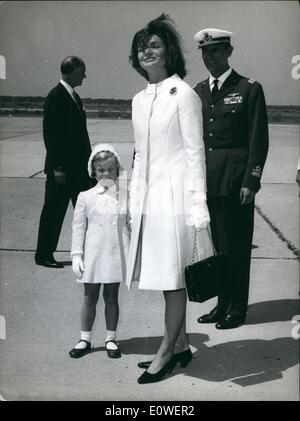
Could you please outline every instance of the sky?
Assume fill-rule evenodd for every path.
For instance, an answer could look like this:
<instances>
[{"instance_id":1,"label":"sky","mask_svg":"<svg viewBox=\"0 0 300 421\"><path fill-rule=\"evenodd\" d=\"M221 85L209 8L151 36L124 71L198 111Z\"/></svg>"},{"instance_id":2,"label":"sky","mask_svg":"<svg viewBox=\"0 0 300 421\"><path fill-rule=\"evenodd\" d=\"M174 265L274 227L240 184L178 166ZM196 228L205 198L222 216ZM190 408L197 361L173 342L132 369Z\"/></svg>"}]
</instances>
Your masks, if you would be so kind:
<instances>
[{"instance_id":1,"label":"sky","mask_svg":"<svg viewBox=\"0 0 300 421\"><path fill-rule=\"evenodd\" d=\"M151 20L164 12L170 15L183 39L187 63L188 75L185 80L192 86L207 77L207 71L203 64L200 51L193 39L194 34L203 28L212 27L230 30L235 34L232 40L234 51L229 63L241 74L261 82L269 105L300 105L299 80L296 72L292 72L296 64L298 55L300 63L300 7L298 1L156 1L0 1L0 53L5 59L5 79L0 76L0 95L29 96L45 96L51 88L55 86L60 77L60 63L65 56L74 54L82 57L86 64L87 78L77 90L82 98L100 98L131 99L135 93L142 90L147 82L132 68L128 60L131 42L134 34Z\"/></svg>"}]
</instances>

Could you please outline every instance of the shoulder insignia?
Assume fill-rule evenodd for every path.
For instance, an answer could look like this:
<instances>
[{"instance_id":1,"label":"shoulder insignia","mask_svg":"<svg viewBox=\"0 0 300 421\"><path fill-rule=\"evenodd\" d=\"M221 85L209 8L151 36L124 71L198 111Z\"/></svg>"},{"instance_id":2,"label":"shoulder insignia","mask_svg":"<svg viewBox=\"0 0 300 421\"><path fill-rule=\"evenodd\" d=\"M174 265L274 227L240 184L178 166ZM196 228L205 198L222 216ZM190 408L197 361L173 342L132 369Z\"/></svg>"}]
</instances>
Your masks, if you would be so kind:
<instances>
[{"instance_id":1,"label":"shoulder insignia","mask_svg":"<svg viewBox=\"0 0 300 421\"><path fill-rule=\"evenodd\" d=\"M255 82L257 82L253 79L248 79L248 82L252 84Z\"/></svg>"}]
</instances>

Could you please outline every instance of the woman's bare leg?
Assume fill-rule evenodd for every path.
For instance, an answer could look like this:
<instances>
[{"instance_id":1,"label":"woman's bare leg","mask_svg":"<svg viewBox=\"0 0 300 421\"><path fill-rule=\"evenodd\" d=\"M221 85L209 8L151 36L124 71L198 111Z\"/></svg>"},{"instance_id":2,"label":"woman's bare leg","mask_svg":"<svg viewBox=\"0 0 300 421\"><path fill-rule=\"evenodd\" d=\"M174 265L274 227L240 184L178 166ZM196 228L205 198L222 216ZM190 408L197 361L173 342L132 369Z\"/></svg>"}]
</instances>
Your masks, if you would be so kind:
<instances>
[{"instance_id":1,"label":"woman's bare leg","mask_svg":"<svg viewBox=\"0 0 300 421\"><path fill-rule=\"evenodd\" d=\"M165 328L164 337L159 349L150 366L147 371L151 374L157 373L171 358L174 351L175 343L180 337L180 342L185 343L184 339L185 331L186 303L186 289L179 289L181 290L168 291L164 291L165 305Z\"/></svg>"}]
</instances>

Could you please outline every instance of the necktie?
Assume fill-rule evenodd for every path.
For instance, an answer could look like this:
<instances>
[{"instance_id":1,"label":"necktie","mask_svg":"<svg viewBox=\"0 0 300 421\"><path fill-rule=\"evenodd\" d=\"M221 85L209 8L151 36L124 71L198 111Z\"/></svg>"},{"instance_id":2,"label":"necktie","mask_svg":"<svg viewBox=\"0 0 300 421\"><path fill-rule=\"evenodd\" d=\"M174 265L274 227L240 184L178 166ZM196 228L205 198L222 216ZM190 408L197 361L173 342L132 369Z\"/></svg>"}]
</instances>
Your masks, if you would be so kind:
<instances>
[{"instance_id":1,"label":"necktie","mask_svg":"<svg viewBox=\"0 0 300 421\"><path fill-rule=\"evenodd\" d=\"M81 107L79 102L74 91L72 93L72 97L74 101L77 106L77 107L79 110L80 111L81 111Z\"/></svg>"},{"instance_id":2,"label":"necktie","mask_svg":"<svg viewBox=\"0 0 300 421\"><path fill-rule=\"evenodd\" d=\"M213 99L216 95L218 91L218 79L215 79L213 82L214 85L211 92L212 98Z\"/></svg>"}]
</instances>

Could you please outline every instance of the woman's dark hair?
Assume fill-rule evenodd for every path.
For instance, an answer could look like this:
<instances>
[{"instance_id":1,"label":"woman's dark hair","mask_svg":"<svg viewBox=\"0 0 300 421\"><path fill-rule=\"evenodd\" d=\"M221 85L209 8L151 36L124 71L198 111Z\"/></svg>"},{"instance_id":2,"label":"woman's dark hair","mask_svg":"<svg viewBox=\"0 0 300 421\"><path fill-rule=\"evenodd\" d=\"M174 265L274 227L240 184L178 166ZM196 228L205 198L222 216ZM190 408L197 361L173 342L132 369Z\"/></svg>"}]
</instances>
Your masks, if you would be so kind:
<instances>
[{"instance_id":1,"label":"woman's dark hair","mask_svg":"<svg viewBox=\"0 0 300 421\"><path fill-rule=\"evenodd\" d=\"M174 22L167 14L162 14L157 18L149 22L147 26L139 31L134 35L131 47L131 52L129 59L133 68L145 78L148 80L148 73L140 66L138 58L138 51L139 47L143 47L151 36L156 35L162 39L166 49L166 67L169 77L176 73L183 79L187 73L185 66L185 60L183 54L182 41L181 37L174 27Z\"/></svg>"}]
</instances>

